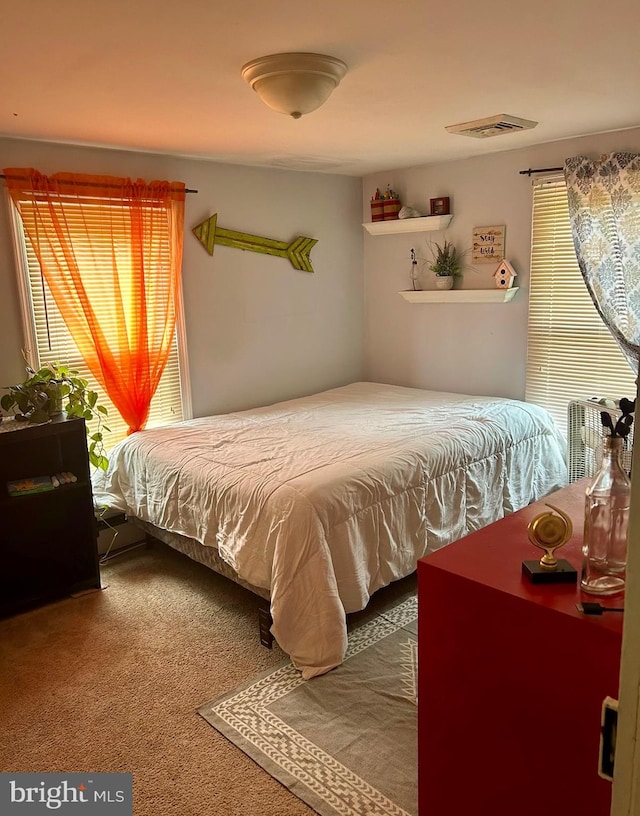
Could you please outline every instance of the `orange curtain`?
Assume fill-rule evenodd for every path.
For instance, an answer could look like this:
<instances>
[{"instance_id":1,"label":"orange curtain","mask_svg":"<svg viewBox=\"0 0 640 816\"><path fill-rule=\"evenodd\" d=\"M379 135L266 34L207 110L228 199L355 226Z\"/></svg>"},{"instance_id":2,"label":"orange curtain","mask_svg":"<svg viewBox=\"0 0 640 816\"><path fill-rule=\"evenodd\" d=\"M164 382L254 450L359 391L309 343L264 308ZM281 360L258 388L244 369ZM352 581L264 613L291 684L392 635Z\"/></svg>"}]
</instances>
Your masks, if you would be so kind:
<instances>
[{"instance_id":1,"label":"orange curtain","mask_svg":"<svg viewBox=\"0 0 640 816\"><path fill-rule=\"evenodd\" d=\"M85 361L133 432L145 427L150 405L166 364L173 339L180 294L184 220L185 185L181 183L87 175L60 173L47 177L33 169L4 168L7 185L56 304ZM89 284L88 269L93 273Z\"/></svg>"}]
</instances>

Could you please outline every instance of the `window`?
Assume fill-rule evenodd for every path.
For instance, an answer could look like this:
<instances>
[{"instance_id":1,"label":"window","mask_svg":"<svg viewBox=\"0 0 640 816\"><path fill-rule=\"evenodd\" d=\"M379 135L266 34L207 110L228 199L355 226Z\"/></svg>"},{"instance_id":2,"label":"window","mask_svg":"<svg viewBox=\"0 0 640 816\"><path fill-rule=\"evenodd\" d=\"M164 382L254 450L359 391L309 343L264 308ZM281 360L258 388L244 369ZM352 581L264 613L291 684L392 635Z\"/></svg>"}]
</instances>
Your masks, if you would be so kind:
<instances>
[{"instance_id":1,"label":"window","mask_svg":"<svg viewBox=\"0 0 640 816\"><path fill-rule=\"evenodd\" d=\"M636 397L635 377L622 352L595 308L582 277L576 259L569 217L565 182L563 177L547 177L534 183L531 272L530 279L526 400L541 405L551 413L560 429L566 434L568 402L575 399Z\"/></svg>"},{"instance_id":2,"label":"window","mask_svg":"<svg viewBox=\"0 0 640 816\"><path fill-rule=\"evenodd\" d=\"M127 435L127 425L85 363L57 307L40 269L36 256L30 243L25 237L20 217L11 205L13 221L21 301L25 331L25 348L30 364L36 367L49 361L57 361L67 365L89 381L90 388L98 392L98 403L104 405L109 411L106 423L110 431L104 431L104 446L107 451ZM185 344L182 340L184 329L182 315L179 316L169 358L151 405L147 427L152 427L179 420L191 414L185 379L181 372L186 371ZM101 299L100 275L105 271L100 268L99 258L93 257L93 275L83 275L89 298ZM127 247L122 246L122 254L126 257ZM169 236L159 236L158 240L166 240Z\"/></svg>"}]
</instances>

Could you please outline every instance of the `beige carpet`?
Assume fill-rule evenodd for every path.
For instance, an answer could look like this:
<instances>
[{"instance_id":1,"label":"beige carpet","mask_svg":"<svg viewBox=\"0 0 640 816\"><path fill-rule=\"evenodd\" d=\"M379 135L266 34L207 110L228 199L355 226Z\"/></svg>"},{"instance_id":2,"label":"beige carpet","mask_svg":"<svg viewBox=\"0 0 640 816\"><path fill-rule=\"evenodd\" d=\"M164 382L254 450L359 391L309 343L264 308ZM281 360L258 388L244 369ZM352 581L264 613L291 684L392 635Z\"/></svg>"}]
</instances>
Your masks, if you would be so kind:
<instances>
[{"instance_id":1,"label":"beige carpet","mask_svg":"<svg viewBox=\"0 0 640 816\"><path fill-rule=\"evenodd\" d=\"M0 771L74 772L99 771L133 772L135 816L210 814L214 816L309 816L312 811L197 715L197 707L247 682L257 674L280 664L286 656L276 646L271 652L258 644L256 601L250 593L160 544L121 556L102 568L104 590L60 602L0 622ZM359 625L388 604L394 604L416 585L413 577L377 594L366 612L353 617L351 625Z\"/></svg>"}]
</instances>

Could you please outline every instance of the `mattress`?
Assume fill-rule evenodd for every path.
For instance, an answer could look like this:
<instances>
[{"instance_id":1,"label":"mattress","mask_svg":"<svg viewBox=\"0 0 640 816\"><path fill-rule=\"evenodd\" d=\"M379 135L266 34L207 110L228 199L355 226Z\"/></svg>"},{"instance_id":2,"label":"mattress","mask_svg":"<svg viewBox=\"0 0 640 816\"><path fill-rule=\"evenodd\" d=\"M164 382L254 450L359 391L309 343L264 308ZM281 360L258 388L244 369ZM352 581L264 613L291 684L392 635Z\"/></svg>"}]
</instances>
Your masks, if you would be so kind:
<instances>
[{"instance_id":1,"label":"mattress","mask_svg":"<svg viewBox=\"0 0 640 816\"><path fill-rule=\"evenodd\" d=\"M213 549L241 580L269 592L274 637L306 679L330 670L341 663L346 649L346 614L363 609L373 592L415 571L418 559L542 497L567 483L565 442L548 413L537 406L516 400L445 393L376 383L360 382L313 395L251 410L194 419L132 434L110 452L108 470L94 474L94 500Z\"/></svg>"}]
</instances>

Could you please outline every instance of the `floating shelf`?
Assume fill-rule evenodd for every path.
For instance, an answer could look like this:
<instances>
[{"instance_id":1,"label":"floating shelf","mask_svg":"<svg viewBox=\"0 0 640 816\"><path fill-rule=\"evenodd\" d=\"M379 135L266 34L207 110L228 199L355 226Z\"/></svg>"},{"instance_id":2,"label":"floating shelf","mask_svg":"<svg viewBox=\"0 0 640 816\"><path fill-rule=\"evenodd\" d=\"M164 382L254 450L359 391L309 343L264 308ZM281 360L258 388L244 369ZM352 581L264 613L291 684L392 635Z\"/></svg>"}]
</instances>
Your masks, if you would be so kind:
<instances>
[{"instance_id":1,"label":"floating shelf","mask_svg":"<svg viewBox=\"0 0 640 816\"><path fill-rule=\"evenodd\" d=\"M520 287L513 287L508 289L474 289L452 290L433 290L423 291L406 290L398 293L406 300L412 303L436 303L440 302L459 303L503 303L511 301Z\"/></svg>"},{"instance_id":2,"label":"floating shelf","mask_svg":"<svg viewBox=\"0 0 640 816\"><path fill-rule=\"evenodd\" d=\"M426 216L417 218L397 219L385 221L369 222L363 224L366 230L373 235L400 233L409 233L429 231L443 230L447 228L453 216L452 214L438 216Z\"/></svg>"}]
</instances>

